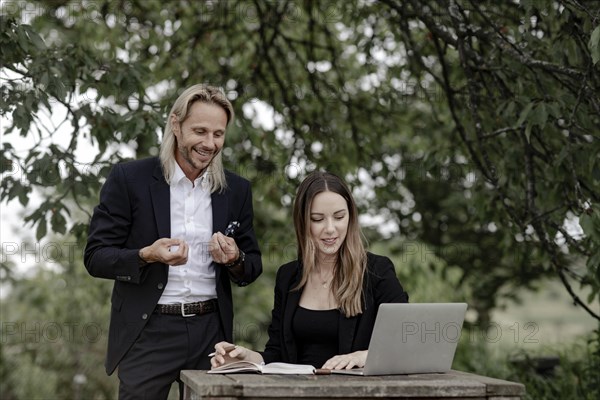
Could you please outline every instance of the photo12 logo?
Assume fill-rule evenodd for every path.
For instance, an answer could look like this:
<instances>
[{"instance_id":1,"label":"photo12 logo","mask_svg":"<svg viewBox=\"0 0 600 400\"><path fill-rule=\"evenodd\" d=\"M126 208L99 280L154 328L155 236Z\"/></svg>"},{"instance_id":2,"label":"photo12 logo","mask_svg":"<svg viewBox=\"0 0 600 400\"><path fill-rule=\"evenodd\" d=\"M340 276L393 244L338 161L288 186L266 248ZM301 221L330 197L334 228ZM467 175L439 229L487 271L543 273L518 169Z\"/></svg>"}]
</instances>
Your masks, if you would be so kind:
<instances>
[{"instance_id":1,"label":"photo12 logo","mask_svg":"<svg viewBox=\"0 0 600 400\"><path fill-rule=\"evenodd\" d=\"M41 322L37 321L19 322L3 322L0 323L0 341L2 344L11 343L38 343L79 342L94 343L99 341L103 335L103 329L99 324L91 322L84 323L72 322L61 322L51 321Z\"/></svg>"},{"instance_id":2,"label":"photo12 logo","mask_svg":"<svg viewBox=\"0 0 600 400\"><path fill-rule=\"evenodd\" d=\"M3 263L11 260L15 262L28 263L39 263L43 262L48 263L72 262L82 259L83 255L83 248L76 242L57 242L52 242L42 243L38 242L34 243L19 242L2 242L1 245L0 259Z\"/></svg>"},{"instance_id":3,"label":"photo12 logo","mask_svg":"<svg viewBox=\"0 0 600 400\"><path fill-rule=\"evenodd\" d=\"M401 327L401 339L402 343L407 343L412 339L419 338L419 341L423 343L437 343L444 342L455 343L459 341L461 336L461 325L457 323L453 322L448 323L432 322L431 323L425 322L418 323L414 322L402 322Z\"/></svg>"},{"instance_id":4,"label":"photo12 logo","mask_svg":"<svg viewBox=\"0 0 600 400\"><path fill-rule=\"evenodd\" d=\"M503 339L514 343L531 344L539 343L539 339L536 335L540 332L538 324L531 322L522 323L516 322L503 328L499 323L492 322L484 326L474 326L464 330L460 324L453 322L446 323L434 322L423 322L419 323L406 321L401 323L400 332L400 339L402 343L406 343L416 339L423 343L439 343L443 342L452 343L458 342L463 335L467 335L469 341L473 342L481 340L487 343L496 343Z\"/></svg>"}]
</instances>

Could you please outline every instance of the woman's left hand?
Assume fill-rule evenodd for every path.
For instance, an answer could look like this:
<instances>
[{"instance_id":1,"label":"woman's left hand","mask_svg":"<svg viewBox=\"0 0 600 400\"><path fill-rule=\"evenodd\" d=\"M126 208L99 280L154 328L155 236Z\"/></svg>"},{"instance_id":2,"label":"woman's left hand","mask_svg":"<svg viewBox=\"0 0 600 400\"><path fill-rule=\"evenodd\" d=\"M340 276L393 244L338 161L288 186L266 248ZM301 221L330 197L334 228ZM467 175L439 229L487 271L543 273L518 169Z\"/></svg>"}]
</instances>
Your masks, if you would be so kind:
<instances>
[{"instance_id":1,"label":"woman's left hand","mask_svg":"<svg viewBox=\"0 0 600 400\"><path fill-rule=\"evenodd\" d=\"M326 361L324 365L320 368L325 369L335 369L339 370L344 369L351 369L355 367L362 368L365 364L368 352L368 349L363 351L357 351L352 353L340 355L335 356Z\"/></svg>"}]
</instances>

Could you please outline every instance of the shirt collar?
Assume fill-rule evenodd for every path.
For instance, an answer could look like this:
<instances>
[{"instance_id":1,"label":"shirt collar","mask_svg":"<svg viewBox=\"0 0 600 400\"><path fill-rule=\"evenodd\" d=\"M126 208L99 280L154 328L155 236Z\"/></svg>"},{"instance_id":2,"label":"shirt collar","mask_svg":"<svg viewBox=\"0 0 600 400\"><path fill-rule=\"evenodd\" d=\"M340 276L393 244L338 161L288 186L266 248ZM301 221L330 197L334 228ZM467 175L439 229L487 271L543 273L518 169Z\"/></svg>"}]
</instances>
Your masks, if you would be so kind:
<instances>
[{"instance_id":1,"label":"shirt collar","mask_svg":"<svg viewBox=\"0 0 600 400\"><path fill-rule=\"evenodd\" d=\"M177 162L174 159L172 162L174 165L174 173L171 181L173 185L179 184L184 178L189 182L185 174ZM205 171L195 180L194 184L199 184L202 188L206 182L207 170L206 168Z\"/></svg>"},{"instance_id":2,"label":"shirt collar","mask_svg":"<svg viewBox=\"0 0 600 400\"><path fill-rule=\"evenodd\" d=\"M171 160L174 167L173 171L174 171L173 175L171 180L172 184L178 184L182 179L186 178L184 173L180 166L179 165L175 160Z\"/></svg>"}]
</instances>

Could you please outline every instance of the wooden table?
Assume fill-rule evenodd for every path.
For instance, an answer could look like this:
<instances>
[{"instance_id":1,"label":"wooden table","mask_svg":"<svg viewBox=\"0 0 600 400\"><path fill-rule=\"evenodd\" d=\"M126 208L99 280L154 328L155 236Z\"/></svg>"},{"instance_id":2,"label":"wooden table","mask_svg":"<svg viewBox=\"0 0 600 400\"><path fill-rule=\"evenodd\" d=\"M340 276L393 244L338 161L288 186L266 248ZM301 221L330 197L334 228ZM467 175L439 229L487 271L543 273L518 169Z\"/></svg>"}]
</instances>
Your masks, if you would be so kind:
<instances>
[{"instance_id":1,"label":"wooden table","mask_svg":"<svg viewBox=\"0 0 600 400\"><path fill-rule=\"evenodd\" d=\"M186 370L181 372L181 378L184 384L184 400L209 399L213 400L252 399L287 399L369 399L376 398L397 399L418 398L424 400L442 399L513 400L521 399L525 392L525 387L521 384L453 370L444 374L426 374L364 377L344 375L270 375L248 374L230 374L226 375L208 374L204 371L194 370Z\"/></svg>"}]
</instances>

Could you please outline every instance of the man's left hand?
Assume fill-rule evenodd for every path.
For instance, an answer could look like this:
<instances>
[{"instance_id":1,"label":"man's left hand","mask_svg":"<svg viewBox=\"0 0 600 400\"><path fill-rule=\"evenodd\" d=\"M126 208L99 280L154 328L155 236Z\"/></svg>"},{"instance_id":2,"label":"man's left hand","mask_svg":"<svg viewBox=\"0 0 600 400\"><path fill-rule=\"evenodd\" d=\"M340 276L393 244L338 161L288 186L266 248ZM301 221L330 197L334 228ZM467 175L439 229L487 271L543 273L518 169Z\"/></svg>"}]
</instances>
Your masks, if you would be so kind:
<instances>
[{"instance_id":1,"label":"man's left hand","mask_svg":"<svg viewBox=\"0 0 600 400\"><path fill-rule=\"evenodd\" d=\"M221 232L213 233L209 246L210 252L213 259L216 262L224 265L232 263L238 259L240 255L239 249L233 238L225 236Z\"/></svg>"}]
</instances>

